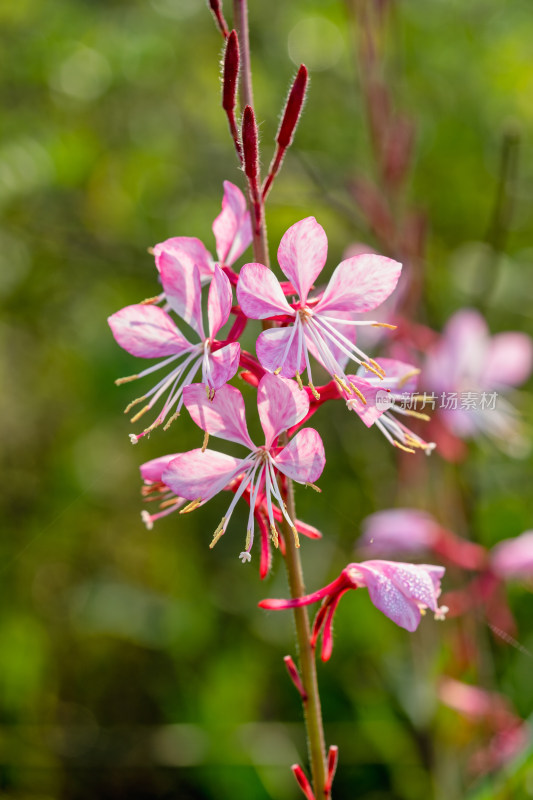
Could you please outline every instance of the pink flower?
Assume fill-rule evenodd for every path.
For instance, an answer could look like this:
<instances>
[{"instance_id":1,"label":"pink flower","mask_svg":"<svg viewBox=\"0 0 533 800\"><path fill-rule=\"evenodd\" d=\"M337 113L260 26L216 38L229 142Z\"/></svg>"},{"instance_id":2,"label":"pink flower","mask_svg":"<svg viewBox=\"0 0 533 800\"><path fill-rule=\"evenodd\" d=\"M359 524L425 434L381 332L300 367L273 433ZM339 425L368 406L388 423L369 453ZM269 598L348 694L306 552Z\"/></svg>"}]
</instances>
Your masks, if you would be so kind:
<instances>
[{"instance_id":1,"label":"pink flower","mask_svg":"<svg viewBox=\"0 0 533 800\"><path fill-rule=\"evenodd\" d=\"M430 514L416 509L404 508L383 510L366 517L363 523L363 533L360 543L367 553L378 555L387 555L394 552L413 553L431 549L439 536L440 527Z\"/></svg>"},{"instance_id":2,"label":"pink flower","mask_svg":"<svg viewBox=\"0 0 533 800\"><path fill-rule=\"evenodd\" d=\"M524 452L525 438L517 412L503 396L510 388L522 384L531 373L533 361L533 345L530 337L520 332L508 332L490 336L486 322L479 312L472 309L463 309L455 314L448 322L439 341L429 352L424 372L426 383L432 391L440 395L440 414L442 420L451 433L460 438L469 438L484 433L495 439L502 448L511 455L520 455Z\"/></svg>"},{"instance_id":3,"label":"pink flower","mask_svg":"<svg viewBox=\"0 0 533 800\"><path fill-rule=\"evenodd\" d=\"M194 421L207 434L241 444L247 449L247 456L239 458L206 448L207 438L202 448L183 453L172 460L163 474L163 481L178 495L192 501L181 513L194 509L208 501L235 479L240 478L240 485L215 533L211 548L225 532L236 504L246 489L250 494L250 508L245 549L240 555L243 562L251 559L250 553L254 536L254 512L259 498L264 494L268 519L273 540L277 545L277 534L274 521L273 503L277 503L278 509L290 525L297 540L296 525L287 512L278 484L277 472L297 482L312 485L321 474L325 463L324 448L319 434L313 428L304 428L284 447L276 445L279 435L304 418L310 408L307 394L300 392L294 382L267 374L259 381L257 397L259 417L265 436L265 444L257 447L251 439L246 426L244 400L239 390L229 385L222 387L212 399L208 399L204 387L198 384L187 386L183 393L185 404Z\"/></svg>"},{"instance_id":4,"label":"pink flower","mask_svg":"<svg viewBox=\"0 0 533 800\"><path fill-rule=\"evenodd\" d=\"M260 602L259 607L275 610L298 607L323 600L313 625L312 646L315 646L319 635L323 631L322 650L322 660L328 660L332 650L332 626L333 616L340 599L347 590L367 587L372 603L396 624L411 632L418 627L422 614L428 608L435 613L435 619L443 619L448 609L444 606L439 608L436 602L441 593L440 580L444 573L444 567L431 565L415 565L406 563L377 560L364 561L366 562L348 564L337 579L317 592L302 597L289 600L267 599Z\"/></svg>"},{"instance_id":5,"label":"pink flower","mask_svg":"<svg viewBox=\"0 0 533 800\"><path fill-rule=\"evenodd\" d=\"M252 232L250 216L245 197L238 187L228 181L224 181L224 192L221 212L214 221L212 227L215 236L217 257L220 267L231 267L252 242ZM194 266L198 267L202 284L212 279L214 273L215 261L199 238L181 236L170 238L154 246L154 255L157 268L161 270L161 261L176 258L184 266L192 270Z\"/></svg>"},{"instance_id":6,"label":"pink flower","mask_svg":"<svg viewBox=\"0 0 533 800\"><path fill-rule=\"evenodd\" d=\"M152 529L155 521L176 511L184 505L186 500L175 495L170 488L163 483L162 478L163 473L171 460L175 459L177 453L153 459L141 465L140 470L143 481L142 494L146 502L159 501L160 511L152 515L146 510L141 511L141 517L148 530Z\"/></svg>"},{"instance_id":7,"label":"pink flower","mask_svg":"<svg viewBox=\"0 0 533 800\"><path fill-rule=\"evenodd\" d=\"M531 578L533 575L533 531L526 531L519 536L499 542L492 550L491 555L491 565L494 572L501 578L505 580L515 578Z\"/></svg>"},{"instance_id":8,"label":"pink flower","mask_svg":"<svg viewBox=\"0 0 533 800\"><path fill-rule=\"evenodd\" d=\"M237 287L237 296L241 309L249 318L262 319L282 316L289 322L283 327L272 328L261 333L256 344L257 355L264 368L273 373L296 378L301 386L300 374L306 369L310 388L314 389L309 356L309 351L348 393L353 391L343 367L350 360L381 376L381 369L355 345L354 326L380 324L367 320L354 320L355 315L376 308L389 296L396 286L402 267L397 261L372 254L362 254L343 261L336 268L326 288L317 299L309 299L309 291L325 265L327 253L327 238L323 229L312 216L290 226L282 238L278 251L278 260L281 268L299 296L299 301L291 306L287 301L282 287L272 271L262 264L246 264L241 270Z\"/></svg>"},{"instance_id":9,"label":"pink flower","mask_svg":"<svg viewBox=\"0 0 533 800\"><path fill-rule=\"evenodd\" d=\"M342 388L347 407L358 415L367 427L375 425L392 445L413 454L417 448L423 450L429 455L435 447L435 443L427 442L396 418L393 413L427 421L429 417L425 414L404 407L399 403L405 395L413 394L417 388L419 371L415 366L394 359L378 358L375 362L384 377L378 376L362 377L363 367L359 370L357 375L347 375L349 383L355 391L349 394Z\"/></svg>"},{"instance_id":10,"label":"pink flower","mask_svg":"<svg viewBox=\"0 0 533 800\"><path fill-rule=\"evenodd\" d=\"M240 345L235 341L221 347L214 337L229 318L232 302L231 283L217 264L214 268L213 279L209 288L207 308L208 314L208 335L205 334L202 312L200 272L195 264L190 270L178 261L162 259L160 266L162 282L167 302L171 309L194 329L200 341L195 344L188 341L165 310L154 305L139 304L125 307L108 318L109 324L117 343L135 357L163 359L137 374L115 381L119 384L140 378L166 368L165 375L146 393L128 405L125 413L140 402L149 401L130 421L136 421L166 395L162 408L154 422L137 435L129 435L133 442L163 423L171 411L175 411L165 427L166 429L178 415L183 401L182 396L183 388L192 382L201 367L202 380L211 395L235 375L239 365Z\"/></svg>"}]
</instances>

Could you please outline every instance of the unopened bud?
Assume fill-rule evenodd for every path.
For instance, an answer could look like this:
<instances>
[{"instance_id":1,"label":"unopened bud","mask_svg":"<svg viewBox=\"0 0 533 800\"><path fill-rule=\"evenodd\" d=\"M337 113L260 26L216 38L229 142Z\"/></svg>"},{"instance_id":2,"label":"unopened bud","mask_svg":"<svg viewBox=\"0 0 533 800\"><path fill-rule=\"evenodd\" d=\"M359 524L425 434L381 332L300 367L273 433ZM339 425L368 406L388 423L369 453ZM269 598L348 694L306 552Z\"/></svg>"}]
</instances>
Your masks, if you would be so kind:
<instances>
[{"instance_id":1,"label":"unopened bud","mask_svg":"<svg viewBox=\"0 0 533 800\"><path fill-rule=\"evenodd\" d=\"M256 180L258 172L258 138L257 127L253 108L248 104L244 110L242 126L242 136L245 174L251 180Z\"/></svg>"},{"instance_id":2,"label":"unopened bud","mask_svg":"<svg viewBox=\"0 0 533 800\"><path fill-rule=\"evenodd\" d=\"M305 98L308 79L308 71L305 65L301 65L292 86L289 94L276 140L280 147L286 149L291 145L294 133L300 117Z\"/></svg>"},{"instance_id":3,"label":"unopened bud","mask_svg":"<svg viewBox=\"0 0 533 800\"><path fill-rule=\"evenodd\" d=\"M307 699L307 694L304 687L298 670L291 656L288 655L284 657L284 662L287 669L289 675L293 683L300 694L304 703Z\"/></svg>"},{"instance_id":4,"label":"unopened bud","mask_svg":"<svg viewBox=\"0 0 533 800\"><path fill-rule=\"evenodd\" d=\"M338 746L332 745L329 749L328 753L327 764L327 775L325 787L325 793L330 794L331 788L336 770L338 761Z\"/></svg>"},{"instance_id":5,"label":"unopened bud","mask_svg":"<svg viewBox=\"0 0 533 800\"><path fill-rule=\"evenodd\" d=\"M223 15L222 8L220 0L208 0L208 4L214 16L216 22L223 36L227 39L228 33L228 27Z\"/></svg>"},{"instance_id":6,"label":"unopened bud","mask_svg":"<svg viewBox=\"0 0 533 800\"><path fill-rule=\"evenodd\" d=\"M307 800L316 800L311 785L302 768L297 764L291 765L291 769L301 789Z\"/></svg>"},{"instance_id":7,"label":"unopened bud","mask_svg":"<svg viewBox=\"0 0 533 800\"><path fill-rule=\"evenodd\" d=\"M236 31L232 30L227 39L224 60L223 87L222 98L222 107L226 112L230 112L234 110L236 105L236 99L240 61L240 56L238 39Z\"/></svg>"}]
</instances>

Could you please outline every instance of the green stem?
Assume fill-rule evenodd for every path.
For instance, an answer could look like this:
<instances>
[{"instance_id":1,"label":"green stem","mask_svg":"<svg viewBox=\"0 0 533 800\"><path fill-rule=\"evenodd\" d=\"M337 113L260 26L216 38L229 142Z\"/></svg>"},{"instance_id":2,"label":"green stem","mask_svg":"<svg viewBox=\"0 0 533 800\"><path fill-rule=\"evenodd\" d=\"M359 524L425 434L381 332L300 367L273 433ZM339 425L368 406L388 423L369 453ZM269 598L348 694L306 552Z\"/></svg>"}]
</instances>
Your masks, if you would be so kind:
<instances>
[{"instance_id":1,"label":"green stem","mask_svg":"<svg viewBox=\"0 0 533 800\"><path fill-rule=\"evenodd\" d=\"M326 791L326 761L325 742L316 667L315 652L310 643L310 626L306 608L294 608L294 612L301 676L305 694L303 703L313 787L316 800L328 800L330 793ZM253 97L248 22L247 0L234 0L234 24L238 34L241 56L241 104L243 108L247 105L253 106ZM285 561L291 597L296 598L305 595L305 587L301 560L292 529L285 521L283 527L286 550ZM258 228L254 225L253 249L255 261L270 266L263 200L261 196L258 200L261 205L261 224ZM293 484L288 478L286 489L286 504L288 513L292 520L296 519ZM264 322L262 327L269 328L269 322ZM260 175L257 182L261 185Z\"/></svg>"}]
</instances>

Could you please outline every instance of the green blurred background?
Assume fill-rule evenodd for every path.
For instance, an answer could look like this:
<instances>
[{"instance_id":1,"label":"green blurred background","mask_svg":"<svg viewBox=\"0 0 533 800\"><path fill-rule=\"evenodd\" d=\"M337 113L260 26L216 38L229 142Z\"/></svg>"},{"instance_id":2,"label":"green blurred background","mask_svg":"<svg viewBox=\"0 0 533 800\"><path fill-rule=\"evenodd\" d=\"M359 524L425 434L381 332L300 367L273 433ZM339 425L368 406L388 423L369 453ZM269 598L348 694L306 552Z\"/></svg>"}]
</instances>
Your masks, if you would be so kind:
<instances>
[{"instance_id":1,"label":"green blurred background","mask_svg":"<svg viewBox=\"0 0 533 800\"><path fill-rule=\"evenodd\" d=\"M239 563L245 510L237 509L228 533L212 552L207 546L225 508L225 496L187 517L170 516L148 533L141 523L138 464L163 453L197 447L201 433L183 418L170 430L131 447L123 408L136 392L112 382L137 368L111 337L105 318L119 308L155 293L155 269L146 248L173 235L199 236L213 252L212 221L219 211L224 178L243 186L219 100L221 39L202 0L5 0L0 5L0 83L3 109L0 139L1 452L3 465L0 579L0 796L34 800L117 798L291 800L300 796L287 765L306 758L299 703L281 659L293 650L291 617L257 610L258 599L287 594L282 563L260 584L256 557L248 567ZM408 201L426 210L431 224L426 277L426 319L436 329L460 306L478 304L478 269L498 269L486 316L493 331L531 328L533 291L533 61L531 0L397 0L386 49L395 98L417 125L416 157ZM399 800L466 797L467 785L457 765L458 717L437 707L432 680L451 662L444 626L427 623L411 638L375 610L364 593L353 594L339 608L333 659L319 668L328 741L341 746L336 799ZM250 1L255 94L265 162L270 160L278 115L296 64L305 60L311 71L311 89L296 141L269 200L268 223L272 256L285 227L311 213L329 233L331 268L354 240L374 244L346 188L351 176L372 174L372 158L353 49L354 33L341 0ZM396 503L429 506L429 498L398 495L396 457L379 434L324 406L313 422L323 435L330 458L321 482L323 495L298 490L298 515L324 531L323 542L303 542L302 553L310 590L333 578L353 555L363 516ZM486 444L476 449L461 475L473 504L474 537L488 545L531 527L532 460L513 462ZM486 241L497 190L502 142L509 129L518 135L520 156L505 254L493 253ZM492 645L498 683L524 718L533 707L532 661L529 652ZM523 647L533 651L532 594L516 589L511 597ZM525 759L518 788L492 783L487 797L533 797L533 772ZM441 510L447 507L446 485L452 470L434 455ZM524 392L517 402L531 421L531 403Z\"/></svg>"}]
</instances>

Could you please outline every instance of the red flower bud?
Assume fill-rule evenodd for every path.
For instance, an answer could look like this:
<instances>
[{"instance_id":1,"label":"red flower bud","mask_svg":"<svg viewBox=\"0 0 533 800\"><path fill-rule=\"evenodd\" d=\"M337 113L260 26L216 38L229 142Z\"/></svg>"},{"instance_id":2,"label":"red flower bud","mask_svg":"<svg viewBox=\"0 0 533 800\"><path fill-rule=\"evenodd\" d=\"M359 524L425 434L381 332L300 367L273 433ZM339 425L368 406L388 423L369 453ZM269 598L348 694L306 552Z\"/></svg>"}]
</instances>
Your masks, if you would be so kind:
<instances>
[{"instance_id":1,"label":"red flower bud","mask_svg":"<svg viewBox=\"0 0 533 800\"><path fill-rule=\"evenodd\" d=\"M257 127L254 112L252 107L247 105L244 110L242 126L242 136L245 174L252 181L257 180L258 168L258 138Z\"/></svg>"},{"instance_id":2,"label":"red flower bud","mask_svg":"<svg viewBox=\"0 0 533 800\"><path fill-rule=\"evenodd\" d=\"M301 65L299 69L290 91L276 139L277 143L284 149L288 148L292 142L293 135L300 117L305 98L308 79L308 71L305 65Z\"/></svg>"},{"instance_id":3,"label":"red flower bud","mask_svg":"<svg viewBox=\"0 0 533 800\"><path fill-rule=\"evenodd\" d=\"M223 109L227 112L232 112L236 105L236 99L240 61L240 56L238 39L236 31L233 29L227 38L224 60L222 104Z\"/></svg>"},{"instance_id":4,"label":"red flower bud","mask_svg":"<svg viewBox=\"0 0 533 800\"><path fill-rule=\"evenodd\" d=\"M222 8L220 0L208 0L209 6L214 16L216 23L225 39L228 37L228 29L227 24L223 15Z\"/></svg>"},{"instance_id":5,"label":"red flower bud","mask_svg":"<svg viewBox=\"0 0 533 800\"><path fill-rule=\"evenodd\" d=\"M298 764L295 764L290 767L300 787L307 800L316 800L310 783L303 770Z\"/></svg>"}]
</instances>

